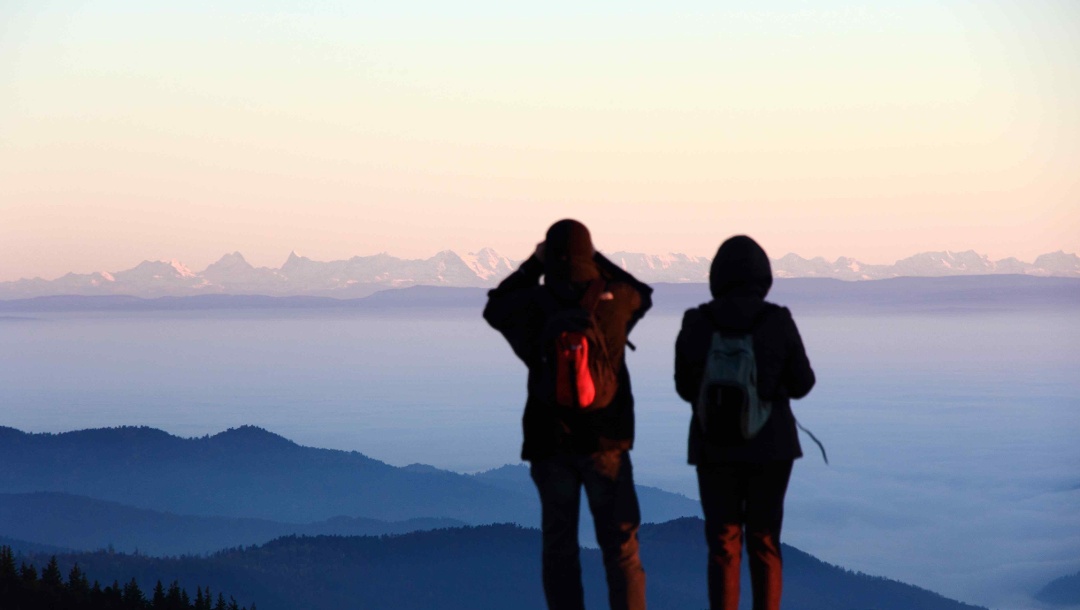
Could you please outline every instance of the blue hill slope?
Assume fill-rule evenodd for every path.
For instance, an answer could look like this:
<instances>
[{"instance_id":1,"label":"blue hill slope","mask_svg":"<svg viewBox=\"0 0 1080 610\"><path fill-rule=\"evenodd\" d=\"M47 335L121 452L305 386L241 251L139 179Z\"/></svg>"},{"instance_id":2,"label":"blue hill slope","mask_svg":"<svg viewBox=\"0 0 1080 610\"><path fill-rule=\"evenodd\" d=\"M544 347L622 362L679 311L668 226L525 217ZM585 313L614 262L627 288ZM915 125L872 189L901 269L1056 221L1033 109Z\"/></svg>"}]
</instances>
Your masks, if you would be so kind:
<instances>
[{"instance_id":1,"label":"blue hill slope","mask_svg":"<svg viewBox=\"0 0 1080 610\"><path fill-rule=\"evenodd\" d=\"M184 515L258 519L292 523L311 523L341 516L395 522L413 519L444 519L473 524L508 522L530 525L538 523L538 504L525 467L510 468L508 477L460 474L431 467L395 467L357 453L304 447L262 429L248 426L229 430L216 435L192 439L180 438L155 429L131 427L87 430L57 434L31 434L0 427L0 475L0 493L57 492L123 504L130 507ZM649 520L658 521L698 514L697 503L685 497L655 489L640 488ZM52 501L71 503L56 496Z\"/></svg>"},{"instance_id":2,"label":"blue hill slope","mask_svg":"<svg viewBox=\"0 0 1080 610\"><path fill-rule=\"evenodd\" d=\"M203 554L226 548L263 543L285 535L385 535L466 525L459 520L432 518L390 522L342 516L312 523L286 523L262 519L194 516L131 507L112 502L55 492L38 492L25 494L0 494L0 535L71 549L91 551L112 547L118 551L155 555ZM13 548L24 549L26 544L12 545Z\"/></svg>"}]
</instances>

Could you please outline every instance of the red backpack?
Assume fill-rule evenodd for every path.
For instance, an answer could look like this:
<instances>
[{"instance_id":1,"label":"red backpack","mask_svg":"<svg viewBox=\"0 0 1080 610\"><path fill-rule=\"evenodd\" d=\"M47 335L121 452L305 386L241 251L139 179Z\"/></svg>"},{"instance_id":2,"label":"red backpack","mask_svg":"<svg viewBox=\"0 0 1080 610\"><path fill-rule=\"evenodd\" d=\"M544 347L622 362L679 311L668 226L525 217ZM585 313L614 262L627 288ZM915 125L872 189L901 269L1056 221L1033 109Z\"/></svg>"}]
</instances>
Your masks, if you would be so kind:
<instances>
[{"instance_id":1,"label":"red backpack","mask_svg":"<svg viewBox=\"0 0 1080 610\"><path fill-rule=\"evenodd\" d=\"M595 318L595 310L605 291L605 283L597 280L590 283L581 301L573 306L559 308L550 312L545 327L545 361L548 367L548 381L552 402L558 406L580 411L600 409L609 405L614 398L618 385L617 372L608 352L607 344Z\"/></svg>"}]
</instances>

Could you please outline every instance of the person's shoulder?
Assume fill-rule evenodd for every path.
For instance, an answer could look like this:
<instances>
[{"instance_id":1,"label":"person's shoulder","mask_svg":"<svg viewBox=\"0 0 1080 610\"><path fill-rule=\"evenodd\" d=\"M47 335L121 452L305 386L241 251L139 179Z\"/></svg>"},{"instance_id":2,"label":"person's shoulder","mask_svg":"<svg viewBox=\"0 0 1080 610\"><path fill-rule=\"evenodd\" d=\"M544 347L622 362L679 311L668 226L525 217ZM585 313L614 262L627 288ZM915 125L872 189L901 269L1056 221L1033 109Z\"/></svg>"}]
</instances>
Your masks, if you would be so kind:
<instances>
[{"instance_id":1,"label":"person's shoulder","mask_svg":"<svg viewBox=\"0 0 1080 610\"><path fill-rule=\"evenodd\" d=\"M686 310L683 315L682 326L686 328L702 325L710 325L711 322L708 316L707 310L711 303L705 303Z\"/></svg>"},{"instance_id":2,"label":"person's shoulder","mask_svg":"<svg viewBox=\"0 0 1080 610\"><path fill-rule=\"evenodd\" d=\"M765 300L761 314L759 316L760 323L772 326L787 327L795 323L791 312L788 307L776 304Z\"/></svg>"},{"instance_id":3,"label":"person's shoulder","mask_svg":"<svg viewBox=\"0 0 1080 610\"><path fill-rule=\"evenodd\" d=\"M763 301L763 306L762 313L763 315L772 317L791 318L791 312L787 307L768 301Z\"/></svg>"}]
</instances>

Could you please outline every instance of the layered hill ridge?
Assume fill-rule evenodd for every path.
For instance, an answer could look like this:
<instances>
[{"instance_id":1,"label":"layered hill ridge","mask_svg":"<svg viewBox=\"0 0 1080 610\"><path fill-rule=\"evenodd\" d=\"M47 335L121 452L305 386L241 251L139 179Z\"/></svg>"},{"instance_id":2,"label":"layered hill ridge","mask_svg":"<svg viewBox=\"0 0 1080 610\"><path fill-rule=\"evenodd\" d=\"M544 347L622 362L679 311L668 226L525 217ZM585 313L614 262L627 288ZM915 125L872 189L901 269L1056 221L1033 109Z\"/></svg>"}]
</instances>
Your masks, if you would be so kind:
<instances>
[{"instance_id":1,"label":"layered hill ridge","mask_svg":"<svg viewBox=\"0 0 1080 610\"><path fill-rule=\"evenodd\" d=\"M115 272L71 273L51 281L39 278L0 282L0 300L55 295L128 295L146 297L212 294L238 294L330 296L355 299L384 289L423 285L465 287L491 287L520 263L489 248L462 255L446 249L427 259L403 259L383 253L334 261L317 261L292 252L280 268L254 267L238 252L229 253L203 270L196 273L178 261L145 261L130 269ZM1030 263L1011 258L995 261L973 251L959 252L944 251L919 253L890 265L871 265L844 256L832 261L819 257L807 259L791 253L772 261L775 276L782 278L828 278L846 280L870 280L912 276L925 277L995 274L1014 274L1061 277L1080 277L1080 256L1062 251L1041 255ZM683 254L656 255L615 251L608 257L645 282L707 282L710 259Z\"/></svg>"},{"instance_id":2,"label":"layered hill ridge","mask_svg":"<svg viewBox=\"0 0 1080 610\"><path fill-rule=\"evenodd\" d=\"M144 586L178 579L232 592L264 609L303 607L328 610L348 607L441 608L543 608L539 571L538 504L525 465L508 465L475 474L458 474L420 463L398 468L359 453L306 447L258 427L244 426L197 438L182 438L150 427L123 427L34 434L0 426L0 539L43 566L50 554L58 554L63 574L76 562L89 577L106 583L135 577ZM643 516L642 555L649 574L649 605L654 608L692 608L705 606L705 548L696 500L639 485ZM963 610L976 608L917 587L832 566L790 546L785 546L785 603L808 610L848 608ZM583 549L584 574L590 607L605 605L604 577L598 550ZM207 556L177 555L223 549Z\"/></svg>"},{"instance_id":3,"label":"layered hill ridge","mask_svg":"<svg viewBox=\"0 0 1080 610\"><path fill-rule=\"evenodd\" d=\"M58 492L36 492L21 494L0 494L0 543L23 549L23 544L11 544L12 540L29 540L43 548L40 552L57 552L61 548L91 551L107 548L156 556L210 553L224 548L260 544L282 536L298 535L376 536L462 526L466 523L456 519L430 518L390 522L367 518L341 516L310 523L290 523L253 518L192 516L132 507L118 503ZM37 547L30 546L27 552L36 552Z\"/></svg>"},{"instance_id":4,"label":"layered hill ridge","mask_svg":"<svg viewBox=\"0 0 1080 610\"><path fill-rule=\"evenodd\" d=\"M532 526L539 520L534 489L522 465L492 473L462 474L422 465L396 467L358 453L301 446L281 436L250 425L199 438L181 438L153 428L131 427L93 429L54 434L32 434L0 426L0 494L60 493L122 504L133 508L201 517L252 518L278 522L309 524L342 516L391 522L426 519L454 520L468 524L511 522ZM688 497L641 485L639 493L646 520L657 521L699 514L699 505ZM7 497L8 506L25 506L30 499ZM59 543L61 538L41 539L36 541ZM17 531L0 533L17 538Z\"/></svg>"},{"instance_id":5,"label":"layered hill ridge","mask_svg":"<svg viewBox=\"0 0 1080 610\"><path fill-rule=\"evenodd\" d=\"M227 590L241 599L254 601L262 610L368 608L468 610L544 609L539 570L540 532L513 525L502 524L445 529L378 538L329 536L280 538L256 547L230 549L205 557L157 558L108 552L65 554L57 557L63 574L76 562L89 577L106 583L136 577L140 585L173 580L206 583L215 591ZM784 606L809 610L833 610L839 608L875 608L879 610L977 610L972 606L908 584L850 571L821 561L789 545L784 545L785 571ZM706 607L705 552L702 522L694 517L641 527L642 556L648 575L647 597L650 608L668 610ZM598 550L582 551L583 577L588 607L606 607L606 589ZM31 561L44 565L47 555L29 555ZM749 594L742 597L749 608Z\"/></svg>"}]
</instances>

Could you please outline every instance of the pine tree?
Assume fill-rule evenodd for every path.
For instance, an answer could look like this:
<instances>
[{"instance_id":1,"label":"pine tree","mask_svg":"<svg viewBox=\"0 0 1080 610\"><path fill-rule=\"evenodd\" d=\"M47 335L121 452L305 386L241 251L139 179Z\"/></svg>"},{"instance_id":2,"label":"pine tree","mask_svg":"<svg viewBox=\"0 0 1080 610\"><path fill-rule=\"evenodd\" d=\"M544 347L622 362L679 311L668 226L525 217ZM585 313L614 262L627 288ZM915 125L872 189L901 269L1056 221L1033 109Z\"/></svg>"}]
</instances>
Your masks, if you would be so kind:
<instances>
[{"instance_id":1,"label":"pine tree","mask_svg":"<svg viewBox=\"0 0 1080 610\"><path fill-rule=\"evenodd\" d=\"M107 587L102 591L100 596L94 597L93 599L102 601L101 605L107 608L118 610L125 608L121 588L118 582L114 581L112 585ZM90 606L94 608L97 604L96 601ZM99 586L95 581L95 587Z\"/></svg>"},{"instance_id":2,"label":"pine tree","mask_svg":"<svg viewBox=\"0 0 1080 610\"><path fill-rule=\"evenodd\" d=\"M17 579L18 575L15 563L13 551L10 546L0 547L0 582L13 582Z\"/></svg>"},{"instance_id":3,"label":"pine tree","mask_svg":"<svg viewBox=\"0 0 1080 610\"><path fill-rule=\"evenodd\" d=\"M158 580L152 594L151 607L155 610L164 610L166 607L166 600L164 588L160 580Z\"/></svg>"},{"instance_id":4,"label":"pine tree","mask_svg":"<svg viewBox=\"0 0 1080 610\"><path fill-rule=\"evenodd\" d=\"M0 548L0 597L14 600L15 592L21 590L18 574L14 560L14 555L10 547L4 546Z\"/></svg>"},{"instance_id":5,"label":"pine tree","mask_svg":"<svg viewBox=\"0 0 1080 610\"><path fill-rule=\"evenodd\" d=\"M63 585L62 576L55 555L53 555L46 567L42 572L41 577L41 581L45 589L49 591L59 592L63 590Z\"/></svg>"},{"instance_id":6,"label":"pine tree","mask_svg":"<svg viewBox=\"0 0 1080 610\"><path fill-rule=\"evenodd\" d=\"M69 573L68 577L67 590L71 593L75 600L87 600L89 596L90 586L87 578L76 562Z\"/></svg>"},{"instance_id":7,"label":"pine tree","mask_svg":"<svg viewBox=\"0 0 1080 610\"><path fill-rule=\"evenodd\" d=\"M174 580L171 584L167 592L165 600L165 607L169 610L181 610L187 607L182 605L181 592L178 581Z\"/></svg>"},{"instance_id":8,"label":"pine tree","mask_svg":"<svg viewBox=\"0 0 1080 610\"><path fill-rule=\"evenodd\" d=\"M202 588L197 586L197 592L194 604L194 610L208 610L203 607L204 603L204 599L203 595Z\"/></svg>"},{"instance_id":9,"label":"pine tree","mask_svg":"<svg viewBox=\"0 0 1080 610\"><path fill-rule=\"evenodd\" d=\"M122 597L124 607L129 610L140 610L145 607L145 598L134 576L128 583L124 585Z\"/></svg>"},{"instance_id":10,"label":"pine tree","mask_svg":"<svg viewBox=\"0 0 1080 610\"><path fill-rule=\"evenodd\" d=\"M226 603L224 599L223 594L219 593L217 599L217 601L213 609L214 610L228 610Z\"/></svg>"},{"instance_id":11,"label":"pine tree","mask_svg":"<svg viewBox=\"0 0 1080 610\"><path fill-rule=\"evenodd\" d=\"M32 565L28 565L23 562L20 566L20 577L23 583L31 587L37 587L38 575L36 568Z\"/></svg>"}]
</instances>

